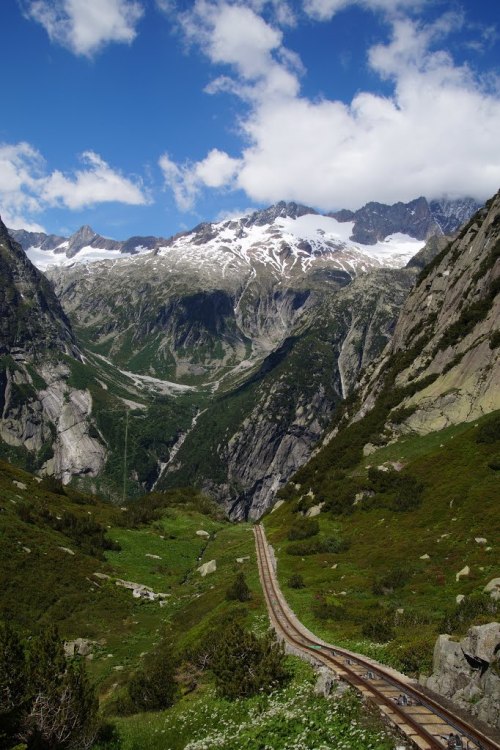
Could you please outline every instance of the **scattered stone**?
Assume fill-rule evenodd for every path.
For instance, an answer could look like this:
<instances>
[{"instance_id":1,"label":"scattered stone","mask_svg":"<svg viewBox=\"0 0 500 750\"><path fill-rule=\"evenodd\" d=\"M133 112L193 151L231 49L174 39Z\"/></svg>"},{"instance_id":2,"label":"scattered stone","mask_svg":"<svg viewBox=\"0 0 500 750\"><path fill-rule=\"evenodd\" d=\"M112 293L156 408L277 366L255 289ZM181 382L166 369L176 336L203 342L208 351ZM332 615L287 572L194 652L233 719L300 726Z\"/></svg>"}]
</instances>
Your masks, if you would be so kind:
<instances>
[{"instance_id":1,"label":"scattered stone","mask_svg":"<svg viewBox=\"0 0 500 750\"><path fill-rule=\"evenodd\" d=\"M157 593L154 592L151 588L141 584L121 579L116 579L115 584L118 586L132 591L133 597L137 599L145 599L151 601L155 601L159 598Z\"/></svg>"},{"instance_id":2,"label":"scattered stone","mask_svg":"<svg viewBox=\"0 0 500 750\"><path fill-rule=\"evenodd\" d=\"M476 543L480 545L484 545L487 544L487 539L482 537L476 537L475 540Z\"/></svg>"},{"instance_id":3,"label":"scattered stone","mask_svg":"<svg viewBox=\"0 0 500 750\"><path fill-rule=\"evenodd\" d=\"M363 450L363 456L366 457L374 453L377 449L375 445L371 443L368 443L364 445Z\"/></svg>"},{"instance_id":4,"label":"scattered stone","mask_svg":"<svg viewBox=\"0 0 500 750\"><path fill-rule=\"evenodd\" d=\"M457 605L461 603L465 598L466 597L462 594L458 594L456 597L456 603Z\"/></svg>"},{"instance_id":5,"label":"scattered stone","mask_svg":"<svg viewBox=\"0 0 500 750\"><path fill-rule=\"evenodd\" d=\"M306 513L306 517L311 518L316 516L320 514L323 507L324 507L325 503L321 502L320 504L315 505L308 509Z\"/></svg>"},{"instance_id":6,"label":"scattered stone","mask_svg":"<svg viewBox=\"0 0 500 750\"><path fill-rule=\"evenodd\" d=\"M113 667L114 671L122 671L124 668L124 666L120 665L118 665Z\"/></svg>"},{"instance_id":7,"label":"scattered stone","mask_svg":"<svg viewBox=\"0 0 500 750\"><path fill-rule=\"evenodd\" d=\"M465 566L463 569L456 574L456 582L458 582L459 581L461 577L465 577L470 575L470 570L469 566Z\"/></svg>"},{"instance_id":8,"label":"scattered stone","mask_svg":"<svg viewBox=\"0 0 500 750\"><path fill-rule=\"evenodd\" d=\"M111 580L109 579L112 577L107 574L99 572L95 572L94 571L93 576L99 579L106 580Z\"/></svg>"},{"instance_id":9,"label":"scattered stone","mask_svg":"<svg viewBox=\"0 0 500 750\"><path fill-rule=\"evenodd\" d=\"M338 563L336 563L332 565L331 568L333 570L337 569L338 565Z\"/></svg>"},{"instance_id":10,"label":"scattered stone","mask_svg":"<svg viewBox=\"0 0 500 750\"><path fill-rule=\"evenodd\" d=\"M210 536L210 535L207 531L203 530L197 530L196 533L197 536L204 538L209 538Z\"/></svg>"},{"instance_id":11,"label":"scattered stone","mask_svg":"<svg viewBox=\"0 0 500 750\"><path fill-rule=\"evenodd\" d=\"M23 546L22 548L25 552L29 554L30 552L31 554L31 549L27 547Z\"/></svg>"},{"instance_id":12,"label":"scattered stone","mask_svg":"<svg viewBox=\"0 0 500 750\"><path fill-rule=\"evenodd\" d=\"M203 578L207 575L216 571L216 560L212 560L204 564L197 569L197 570Z\"/></svg>"},{"instance_id":13,"label":"scattered stone","mask_svg":"<svg viewBox=\"0 0 500 750\"><path fill-rule=\"evenodd\" d=\"M491 598L495 600L495 601L500 600L500 578L496 578L491 580L490 580L488 584L483 589L484 593L489 593Z\"/></svg>"},{"instance_id":14,"label":"scattered stone","mask_svg":"<svg viewBox=\"0 0 500 750\"><path fill-rule=\"evenodd\" d=\"M67 553L74 556L76 553L72 550L69 548L62 546L61 546L58 548Z\"/></svg>"},{"instance_id":15,"label":"scattered stone","mask_svg":"<svg viewBox=\"0 0 500 750\"><path fill-rule=\"evenodd\" d=\"M161 556L155 554L147 553L144 555L149 558L154 559L160 560L162 559Z\"/></svg>"},{"instance_id":16,"label":"scattered stone","mask_svg":"<svg viewBox=\"0 0 500 750\"><path fill-rule=\"evenodd\" d=\"M246 561L250 560L250 556L244 556L246 557L242 557L236 558L236 562L240 564L245 562Z\"/></svg>"},{"instance_id":17,"label":"scattered stone","mask_svg":"<svg viewBox=\"0 0 500 750\"><path fill-rule=\"evenodd\" d=\"M426 553L426 554L421 555L419 559L426 560L430 559L430 555Z\"/></svg>"},{"instance_id":18,"label":"scattered stone","mask_svg":"<svg viewBox=\"0 0 500 750\"><path fill-rule=\"evenodd\" d=\"M285 501L283 499L279 499L274 505L272 509L271 508L271 513L278 509L279 508L283 505ZM300 485L299 488L300 490Z\"/></svg>"},{"instance_id":19,"label":"scattered stone","mask_svg":"<svg viewBox=\"0 0 500 750\"><path fill-rule=\"evenodd\" d=\"M64 642L63 646L65 655L71 657L76 655L84 657L88 657L91 653L97 642L82 638L77 638L77 639Z\"/></svg>"},{"instance_id":20,"label":"scattered stone","mask_svg":"<svg viewBox=\"0 0 500 750\"><path fill-rule=\"evenodd\" d=\"M13 484L19 489L21 490L25 490L27 489L27 485L24 483L17 480L13 480Z\"/></svg>"}]
</instances>

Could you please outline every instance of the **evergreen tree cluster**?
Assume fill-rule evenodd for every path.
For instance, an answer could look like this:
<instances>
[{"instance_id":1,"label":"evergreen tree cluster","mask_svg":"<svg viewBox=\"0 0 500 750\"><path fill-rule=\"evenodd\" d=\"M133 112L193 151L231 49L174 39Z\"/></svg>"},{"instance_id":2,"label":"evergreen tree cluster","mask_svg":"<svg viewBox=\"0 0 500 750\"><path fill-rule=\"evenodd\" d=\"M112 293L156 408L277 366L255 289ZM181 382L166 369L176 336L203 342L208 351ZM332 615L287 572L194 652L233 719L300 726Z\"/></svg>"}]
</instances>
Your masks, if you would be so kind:
<instances>
[{"instance_id":1,"label":"evergreen tree cluster","mask_svg":"<svg viewBox=\"0 0 500 750\"><path fill-rule=\"evenodd\" d=\"M94 742L98 729L98 704L94 689L87 677L84 662L79 659L66 659L61 641L55 627L48 627L38 636L24 642L9 624L0 624L0 748L24 747L28 750L87 750Z\"/></svg>"}]
</instances>

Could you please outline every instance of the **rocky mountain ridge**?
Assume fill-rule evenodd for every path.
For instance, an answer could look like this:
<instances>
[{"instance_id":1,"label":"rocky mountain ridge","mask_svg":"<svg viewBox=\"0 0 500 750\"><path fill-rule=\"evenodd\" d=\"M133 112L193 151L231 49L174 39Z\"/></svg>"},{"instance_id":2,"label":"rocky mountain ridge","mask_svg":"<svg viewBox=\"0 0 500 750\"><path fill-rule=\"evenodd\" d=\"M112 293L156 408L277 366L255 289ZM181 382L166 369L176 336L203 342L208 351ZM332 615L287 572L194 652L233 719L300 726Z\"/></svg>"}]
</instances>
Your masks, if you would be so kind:
<instances>
[{"instance_id":1,"label":"rocky mountain ridge","mask_svg":"<svg viewBox=\"0 0 500 750\"><path fill-rule=\"evenodd\" d=\"M372 201L357 211L342 210L328 214L342 222L353 222L352 240L368 245L373 244L398 231L420 240L426 240L435 235L451 235L480 208L480 204L472 198L450 200L445 198L438 200L431 200L421 197L406 204L399 202L390 206Z\"/></svg>"},{"instance_id":2,"label":"rocky mountain ridge","mask_svg":"<svg viewBox=\"0 0 500 750\"><path fill-rule=\"evenodd\" d=\"M129 406L140 467L132 456L125 462L114 442L123 442L122 427L109 425L109 419L97 416L94 434L107 455L102 475L116 477L128 467L127 486L136 491L195 483L220 501L233 518L258 517L272 504L276 492L311 455L341 400L355 389L362 369L375 361L391 337L399 313L421 267L442 249L442 239L432 239L406 269L383 268L384 264L400 266L422 242L398 237L358 251L348 239L355 223L343 223L296 204L281 203L262 212L213 225L205 224L169 240L153 251L99 262L54 266L47 272L93 368L85 377L92 399L106 404L106 413L121 413L114 396ZM160 410L144 393L145 384L158 388L164 403ZM84 229L72 246L92 241L92 230ZM113 380L120 383L120 393L102 392ZM399 242L400 254L395 258L394 248ZM105 376L94 369L109 368ZM157 417L168 414L168 424Z\"/></svg>"},{"instance_id":3,"label":"rocky mountain ridge","mask_svg":"<svg viewBox=\"0 0 500 750\"><path fill-rule=\"evenodd\" d=\"M362 403L357 418L369 412L374 406L383 387L383 375L391 363L400 359L402 363L393 385L406 395L394 409L405 410L406 418L400 421L395 433L415 432L423 434L444 428L449 425L473 420L500 407L500 194L496 194L464 227L456 239L452 241L421 271L416 284L402 308L393 336L383 355L371 371L367 372L361 384Z\"/></svg>"},{"instance_id":4,"label":"rocky mountain ridge","mask_svg":"<svg viewBox=\"0 0 500 750\"><path fill-rule=\"evenodd\" d=\"M81 474L97 475L103 468L106 451L101 441L91 433L92 402L89 391L72 387L69 382L70 370L68 362L82 363L84 356L75 338L71 326L46 278L31 264L18 243L12 241L4 225L0 220L0 440L15 453L32 457L45 473L54 474L66 481Z\"/></svg>"}]
</instances>

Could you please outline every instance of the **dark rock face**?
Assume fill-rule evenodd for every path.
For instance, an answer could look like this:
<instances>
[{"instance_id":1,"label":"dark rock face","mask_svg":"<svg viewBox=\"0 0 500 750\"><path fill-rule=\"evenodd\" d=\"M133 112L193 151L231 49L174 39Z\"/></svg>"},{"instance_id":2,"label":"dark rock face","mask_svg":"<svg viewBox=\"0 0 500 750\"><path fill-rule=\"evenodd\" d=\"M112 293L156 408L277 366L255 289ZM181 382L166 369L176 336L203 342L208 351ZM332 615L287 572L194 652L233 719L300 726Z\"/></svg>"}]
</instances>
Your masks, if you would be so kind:
<instances>
[{"instance_id":1,"label":"dark rock face","mask_svg":"<svg viewBox=\"0 0 500 750\"><path fill-rule=\"evenodd\" d=\"M0 353L11 353L13 349L22 350L30 354L37 352L58 351L79 356L79 351L68 320L48 280L31 263L18 243L12 240L5 226L0 219Z\"/></svg>"},{"instance_id":2,"label":"dark rock face","mask_svg":"<svg viewBox=\"0 0 500 750\"><path fill-rule=\"evenodd\" d=\"M281 201L276 204L265 209L255 212L242 221L245 226L252 226L254 225L261 226L272 223L276 218L281 217L297 218L303 215L312 214L317 214L318 212L312 208L291 202L288 203Z\"/></svg>"},{"instance_id":3,"label":"dark rock face","mask_svg":"<svg viewBox=\"0 0 500 750\"><path fill-rule=\"evenodd\" d=\"M448 235L454 232L478 210L479 204L471 198L460 200L436 200L429 202L424 196L407 203L399 202L391 206L375 202L370 202L356 212L344 210L328 214L341 222L354 221L354 226L351 240L369 245L382 240L391 235L399 232L424 241L433 235Z\"/></svg>"}]
</instances>

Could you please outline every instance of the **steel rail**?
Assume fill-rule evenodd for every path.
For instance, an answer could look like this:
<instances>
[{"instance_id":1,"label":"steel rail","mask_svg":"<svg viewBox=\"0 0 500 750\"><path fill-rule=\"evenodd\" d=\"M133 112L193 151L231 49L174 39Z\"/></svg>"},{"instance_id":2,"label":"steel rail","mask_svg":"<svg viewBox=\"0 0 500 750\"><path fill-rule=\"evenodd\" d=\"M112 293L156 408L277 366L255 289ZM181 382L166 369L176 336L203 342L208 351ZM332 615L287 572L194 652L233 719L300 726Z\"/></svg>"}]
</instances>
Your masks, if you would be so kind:
<instances>
[{"instance_id":1,"label":"steel rail","mask_svg":"<svg viewBox=\"0 0 500 750\"><path fill-rule=\"evenodd\" d=\"M277 582L263 528L259 525L254 527L259 571L263 589L272 620L284 639L303 652L314 656L318 661L333 667L340 677L372 700L391 722L421 749L440 750L446 746L447 734L457 730L467 741L468 750L500 750L500 746L493 740L407 681L401 680L381 665L360 655L317 639L294 622L284 605L285 601ZM440 734L435 734L426 727L424 717L419 721L414 712L410 714L407 709L418 707L426 710L426 718L436 717L442 721ZM373 684L372 679L383 682L385 688L394 688L415 701L406 706L398 705L393 695L389 695L380 687ZM362 668L370 678L360 675L352 666ZM427 721L427 726L436 723Z\"/></svg>"}]
</instances>

